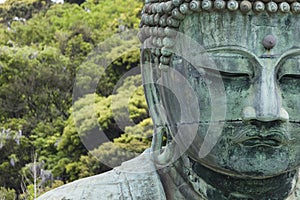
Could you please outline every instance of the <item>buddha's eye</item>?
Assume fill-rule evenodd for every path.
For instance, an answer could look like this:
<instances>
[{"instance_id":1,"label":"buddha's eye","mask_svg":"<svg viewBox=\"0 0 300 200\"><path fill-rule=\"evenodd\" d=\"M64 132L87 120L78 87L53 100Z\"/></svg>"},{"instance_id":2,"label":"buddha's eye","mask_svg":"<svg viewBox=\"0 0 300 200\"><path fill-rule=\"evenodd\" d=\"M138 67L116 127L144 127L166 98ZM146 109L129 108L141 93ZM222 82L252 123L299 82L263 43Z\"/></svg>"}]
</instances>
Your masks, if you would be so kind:
<instances>
[{"instance_id":1,"label":"buddha's eye","mask_svg":"<svg viewBox=\"0 0 300 200\"><path fill-rule=\"evenodd\" d=\"M222 85L224 85L226 91L240 91L244 89L248 89L250 87L251 83L251 77L248 73L240 72L228 72L220 71L209 69L204 69L205 71L205 76L201 78L206 82L204 83L214 83L212 82L220 83L220 81L222 81Z\"/></svg>"},{"instance_id":2,"label":"buddha's eye","mask_svg":"<svg viewBox=\"0 0 300 200\"><path fill-rule=\"evenodd\" d=\"M231 73L219 71L220 75L225 78L236 78L241 77L250 78L250 75L246 73Z\"/></svg>"},{"instance_id":3,"label":"buddha's eye","mask_svg":"<svg viewBox=\"0 0 300 200\"><path fill-rule=\"evenodd\" d=\"M281 75L280 79L286 78L295 79L300 79L300 74L286 74L282 76Z\"/></svg>"},{"instance_id":4,"label":"buddha's eye","mask_svg":"<svg viewBox=\"0 0 300 200\"><path fill-rule=\"evenodd\" d=\"M291 58L285 60L279 65L277 73L277 78L279 81L283 79L300 79L300 56L295 57Z\"/></svg>"},{"instance_id":5,"label":"buddha's eye","mask_svg":"<svg viewBox=\"0 0 300 200\"><path fill-rule=\"evenodd\" d=\"M219 53L217 54L213 53L215 54L210 54L210 58L212 61L209 66L202 66L201 68L206 69L204 70L208 73L219 75L226 79L236 78L240 77L251 78L253 77L254 69L252 60L240 55L232 54ZM201 62L200 65L201 67Z\"/></svg>"},{"instance_id":6,"label":"buddha's eye","mask_svg":"<svg viewBox=\"0 0 300 200\"><path fill-rule=\"evenodd\" d=\"M300 74L283 74L278 81L279 85L280 86L283 93L290 93L295 95L299 93L300 79Z\"/></svg>"},{"instance_id":7,"label":"buddha's eye","mask_svg":"<svg viewBox=\"0 0 300 200\"><path fill-rule=\"evenodd\" d=\"M251 75L245 72L228 72L215 70L209 69L204 69L206 73L205 73L207 77L219 77L223 79L224 80L239 80L243 79L245 80L249 80L251 79Z\"/></svg>"}]
</instances>

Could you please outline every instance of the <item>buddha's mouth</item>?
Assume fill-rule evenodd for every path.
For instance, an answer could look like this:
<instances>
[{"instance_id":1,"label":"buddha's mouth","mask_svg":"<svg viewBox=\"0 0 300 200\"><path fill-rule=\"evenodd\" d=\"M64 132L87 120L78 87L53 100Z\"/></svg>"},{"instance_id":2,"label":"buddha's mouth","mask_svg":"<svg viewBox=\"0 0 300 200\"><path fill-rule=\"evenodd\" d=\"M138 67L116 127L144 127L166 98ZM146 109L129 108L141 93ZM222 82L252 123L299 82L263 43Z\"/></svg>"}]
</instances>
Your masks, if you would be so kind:
<instances>
[{"instance_id":1,"label":"buddha's mouth","mask_svg":"<svg viewBox=\"0 0 300 200\"><path fill-rule=\"evenodd\" d=\"M281 147L284 142L283 143L283 138L279 136L275 135L269 135L271 136L264 137L256 136L248 138L244 140L237 142L240 144L246 147L256 147L260 146L273 147Z\"/></svg>"},{"instance_id":2,"label":"buddha's mouth","mask_svg":"<svg viewBox=\"0 0 300 200\"><path fill-rule=\"evenodd\" d=\"M245 136L238 138L239 139L234 142L243 146L248 147L254 147L263 146L276 148L280 147L287 142L287 138L282 134L276 133L272 133L274 134L269 134L264 136L260 135L252 136Z\"/></svg>"}]
</instances>

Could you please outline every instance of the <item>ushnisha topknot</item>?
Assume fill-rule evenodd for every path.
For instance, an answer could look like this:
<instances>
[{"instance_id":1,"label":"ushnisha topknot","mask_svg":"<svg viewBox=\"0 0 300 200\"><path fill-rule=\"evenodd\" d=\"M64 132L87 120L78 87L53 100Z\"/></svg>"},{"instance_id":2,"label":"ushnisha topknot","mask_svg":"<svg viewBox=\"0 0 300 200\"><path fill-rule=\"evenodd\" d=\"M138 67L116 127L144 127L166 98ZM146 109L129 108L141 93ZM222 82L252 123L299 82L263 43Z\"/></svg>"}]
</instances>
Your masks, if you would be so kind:
<instances>
[{"instance_id":1,"label":"ushnisha topknot","mask_svg":"<svg viewBox=\"0 0 300 200\"><path fill-rule=\"evenodd\" d=\"M271 0L251 1L245 0L241 1L233 0L173 0L166 1L162 0L146 0L145 5L142 11L142 16L140 26L139 38L142 43L146 42L152 47L151 52L157 59L159 64L159 69L167 69L170 63L172 53L167 49L171 49L175 44L175 38L181 21L188 15L192 13L207 12L220 12L224 11L235 12L241 12L241 14L246 14L251 12L254 14L265 12L269 13L270 15L278 13L283 14L300 14L300 0Z\"/></svg>"}]
</instances>

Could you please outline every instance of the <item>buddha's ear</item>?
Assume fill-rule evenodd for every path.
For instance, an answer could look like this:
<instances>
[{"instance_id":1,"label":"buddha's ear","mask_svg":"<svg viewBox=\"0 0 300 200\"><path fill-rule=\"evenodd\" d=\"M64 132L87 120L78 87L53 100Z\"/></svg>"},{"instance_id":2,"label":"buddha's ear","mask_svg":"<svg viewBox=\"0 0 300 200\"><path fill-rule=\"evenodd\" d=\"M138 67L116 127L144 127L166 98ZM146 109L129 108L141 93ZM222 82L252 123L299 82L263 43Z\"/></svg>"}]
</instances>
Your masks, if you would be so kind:
<instances>
[{"instance_id":1,"label":"buddha's ear","mask_svg":"<svg viewBox=\"0 0 300 200\"><path fill-rule=\"evenodd\" d=\"M158 163L168 163L170 158L174 157L169 155L164 154L164 158L160 159L161 152L163 144L163 136L168 135L168 131L167 122L163 106L159 87L158 82L160 78L160 73L155 70L158 70L158 64L154 62L153 58L149 49L145 49L141 51L141 70L143 81L144 90L148 106L149 112L153 121L154 126L154 130L151 149L152 154L155 162Z\"/></svg>"},{"instance_id":2,"label":"buddha's ear","mask_svg":"<svg viewBox=\"0 0 300 200\"><path fill-rule=\"evenodd\" d=\"M154 133L152 142L151 151L153 159L157 166L163 167L169 165L180 157L184 153L186 149L180 147L183 145L177 145L175 138L181 139L180 138L171 133L176 133L176 126L171 126L170 122L173 118L167 114L167 110L174 107L167 107L169 106L166 102L166 93L168 93L168 88L172 93L172 86L170 86L172 83L164 85L166 83L162 81L161 75L165 75L166 74L161 74L161 70L160 70L157 62L149 49L145 49L141 51L141 71L142 73L144 90L150 114L152 118L154 126ZM179 93L178 96L183 98L180 88L175 88L174 92ZM179 75L179 73L172 69L170 75ZM164 135L167 141L163 142ZM176 95L174 93L174 101Z\"/></svg>"},{"instance_id":3,"label":"buddha's ear","mask_svg":"<svg viewBox=\"0 0 300 200\"><path fill-rule=\"evenodd\" d=\"M158 72L158 64L155 62L153 60L150 49L143 49L141 52L141 70L143 81L143 85L147 103L150 115L153 121L153 123L155 127L160 126L164 126L166 123L166 119L160 92L158 82L160 78L160 72Z\"/></svg>"}]
</instances>

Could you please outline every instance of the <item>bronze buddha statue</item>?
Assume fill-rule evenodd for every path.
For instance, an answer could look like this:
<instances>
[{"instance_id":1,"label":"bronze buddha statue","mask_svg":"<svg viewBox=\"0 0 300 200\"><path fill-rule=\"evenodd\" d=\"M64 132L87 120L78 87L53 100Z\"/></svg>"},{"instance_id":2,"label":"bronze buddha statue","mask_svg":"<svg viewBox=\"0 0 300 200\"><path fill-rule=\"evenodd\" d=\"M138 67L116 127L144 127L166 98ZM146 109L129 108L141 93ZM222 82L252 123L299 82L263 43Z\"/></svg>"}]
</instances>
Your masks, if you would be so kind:
<instances>
[{"instance_id":1,"label":"bronze buddha statue","mask_svg":"<svg viewBox=\"0 0 300 200\"><path fill-rule=\"evenodd\" d=\"M187 199L209 199L213 200L242 199L265 200L300 199L299 185L298 181L300 161L300 79L300 2L293 0L256 1L216 0L176 0L166 1L148 0L143 9L139 37L142 43L141 58L144 89L151 116L156 127L151 148L135 159L126 162L112 171L68 184L43 195L39 199Z\"/></svg>"}]
</instances>

